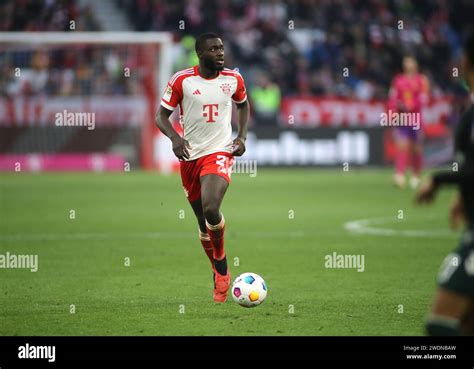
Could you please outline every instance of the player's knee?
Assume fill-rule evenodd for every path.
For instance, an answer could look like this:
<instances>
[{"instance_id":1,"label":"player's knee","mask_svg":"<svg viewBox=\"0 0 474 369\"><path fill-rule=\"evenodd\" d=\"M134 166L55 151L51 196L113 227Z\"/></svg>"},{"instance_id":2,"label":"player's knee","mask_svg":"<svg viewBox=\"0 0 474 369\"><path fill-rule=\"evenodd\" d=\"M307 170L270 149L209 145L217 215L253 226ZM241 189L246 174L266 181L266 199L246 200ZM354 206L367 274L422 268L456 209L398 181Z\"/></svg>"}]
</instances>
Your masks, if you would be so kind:
<instances>
[{"instance_id":1,"label":"player's knee","mask_svg":"<svg viewBox=\"0 0 474 369\"><path fill-rule=\"evenodd\" d=\"M456 336L460 335L460 323L458 319L453 318L445 316L432 316L427 319L425 324L425 328L428 335L433 336Z\"/></svg>"},{"instance_id":2,"label":"player's knee","mask_svg":"<svg viewBox=\"0 0 474 369\"><path fill-rule=\"evenodd\" d=\"M209 204L203 204L203 210L204 216L207 221L212 224L214 224L219 221L220 216L220 212L219 207L212 203L207 203Z\"/></svg>"}]
</instances>

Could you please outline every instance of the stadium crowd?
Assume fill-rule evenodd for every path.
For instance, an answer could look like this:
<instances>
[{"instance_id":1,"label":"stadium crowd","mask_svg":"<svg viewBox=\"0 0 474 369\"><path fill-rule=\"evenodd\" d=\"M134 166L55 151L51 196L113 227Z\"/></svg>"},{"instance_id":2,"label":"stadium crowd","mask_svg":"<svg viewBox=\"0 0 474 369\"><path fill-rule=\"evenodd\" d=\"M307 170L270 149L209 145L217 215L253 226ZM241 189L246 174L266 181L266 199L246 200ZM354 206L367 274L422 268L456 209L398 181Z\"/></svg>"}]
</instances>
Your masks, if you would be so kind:
<instances>
[{"instance_id":1,"label":"stadium crowd","mask_svg":"<svg viewBox=\"0 0 474 369\"><path fill-rule=\"evenodd\" d=\"M89 45L80 45L68 48L51 45L46 45L40 49L35 50L28 48L0 53L0 96L14 96L18 95L29 96L39 95L50 96L91 95L95 94L108 95L116 95L135 94L141 91L143 75L141 68L137 63L137 48L131 45L110 46L106 48ZM90 7L80 5L79 1L41 1L21 0L0 3L0 31L99 31L100 27ZM127 66L135 72L128 75L123 72ZM23 78L17 78L19 72Z\"/></svg>"},{"instance_id":2,"label":"stadium crowd","mask_svg":"<svg viewBox=\"0 0 474 369\"><path fill-rule=\"evenodd\" d=\"M156 0L116 0L124 10L138 31L172 31L178 41L182 36L211 30L223 35L226 42L228 56L227 65L240 67L253 82L255 74L265 72L280 88L284 95L303 94L346 96L367 99L386 96L392 76L400 69L400 62L403 54L407 52L414 53L419 60L422 71L428 75L435 89L435 93L442 91L457 92L457 81L452 79L452 68L456 65L461 49L461 25L469 24L474 18L474 2L470 0L403 0L397 1L375 0L350 0L258 1L228 0L224 1L178 0L171 2ZM342 74L347 67L348 75Z\"/></svg>"},{"instance_id":3,"label":"stadium crowd","mask_svg":"<svg viewBox=\"0 0 474 369\"><path fill-rule=\"evenodd\" d=\"M386 98L391 79L400 68L402 54L409 52L417 56L422 71L429 76L433 95L461 93L459 78L453 78L452 68L457 65L462 43L461 35L465 30L459 26L469 24L474 18L474 2L470 0L393 0L306 0L302 1L228 0L177 0L173 1L151 0L116 0L116 4L129 18L131 24L139 31L171 31L176 41L175 70L196 62L192 35L211 30L222 35L226 46L226 64L230 67L239 67L246 80L251 96L257 97L262 110L279 110L280 96L297 95L311 95L342 96L366 100L374 98ZM125 80L117 74L118 67L126 64L121 58L121 51L110 48L101 50L86 47L63 52L53 50L16 54L17 60L10 60L6 55L0 56L0 69L7 70L14 61L34 71L42 71L40 92L48 94L104 93L127 94L136 92L139 88L139 80ZM0 3L0 31L70 31L70 19L76 20L76 31L98 31L100 27L90 8L80 6L80 1L43 1L21 0ZM2 72L0 76L0 90L5 94L16 90L11 75ZM34 93L39 91L29 88Z\"/></svg>"},{"instance_id":4,"label":"stadium crowd","mask_svg":"<svg viewBox=\"0 0 474 369\"><path fill-rule=\"evenodd\" d=\"M74 0L70 1L66 0L4 0L0 2L0 31L69 31L73 30L78 31L96 31L100 30L99 24L95 18L91 8L87 6L80 6L78 1ZM71 25L71 20L75 21Z\"/></svg>"},{"instance_id":5,"label":"stadium crowd","mask_svg":"<svg viewBox=\"0 0 474 369\"><path fill-rule=\"evenodd\" d=\"M40 50L28 50L10 53L9 61L0 57L1 72L0 81L0 95L7 96L23 95L28 96L38 95L49 96L94 95L130 95L137 94L142 90L141 82L144 76L139 65L132 74L126 75L125 68L134 68L138 60L134 57L133 47L119 46L104 48L85 45L72 48L64 48L52 46L48 46ZM17 69L19 78L12 71Z\"/></svg>"}]
</instances>

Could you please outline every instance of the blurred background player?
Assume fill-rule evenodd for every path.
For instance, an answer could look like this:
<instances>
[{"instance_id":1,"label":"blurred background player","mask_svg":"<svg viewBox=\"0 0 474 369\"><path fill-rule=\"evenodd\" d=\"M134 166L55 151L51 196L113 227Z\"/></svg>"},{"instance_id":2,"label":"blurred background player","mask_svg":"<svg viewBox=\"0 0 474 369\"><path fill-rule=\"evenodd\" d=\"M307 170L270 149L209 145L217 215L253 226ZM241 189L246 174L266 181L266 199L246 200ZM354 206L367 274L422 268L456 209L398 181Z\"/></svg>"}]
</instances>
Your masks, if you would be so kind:
<instances>
[{"instance_id":1,"label":"blurred background player","mask_svg":"<svg viewBox=\"0 0 474 369\"><path fill-rule=\"evenodd\" d=\"M429 335L443 335L474 334L473 324L474 320L474 96L471 95L471 105L462 117L458 125L455 137L456 160L459 164L459 171L441 171L432 176L421 188L416 198L418 203L428 203L433 200L439 187L446 184L453 184L457 186L458 190L451 208L451 224L455 229L464 217L466 228L457 250L446 257L441 267L438 277L438 288L430 315L426 327ZM461 66L462 72L472 94L474 87L474 34L470 34L466 41Z\"/></svg>"},{"instance_id":2,"label":"blurred background player","mask_svg":"<svg viewBox=\"0 0 474 369\"><path fill-rule=\"evenodd\" d=\"M197 218L199 227L199 238L212 266L214 274L214 302L225 302L230 284L230 279L224 247L225 220L219 209L229 184L234 156L241 156L245 151L245 144L249 114L249 110L246 91L242 76L236 71L224 68L224 46L222 40L215 33L204 33L196 39L195 50L199 58L199 65L177 72L170 80L162 99L157 118L157 124L160 129L172 142L173 152L180 161L180 166L183 188ZM183 119L184 138L180 136L173 128L169 118L173 111L178 105ZM231 133L232 100L237 106L238 137L232 141Z\"/></svg>"},{"instance_id":3,"label":"blurred background player","mask_svg":"<svg viewBox=\"0 0 474 369\"><path fill-rule=\"evenodd\" d=\"M414 56L410 55L404 55L402 63L403 73L396 75L391 85L389 96L388 105L389 111L399 113L411 114L413 119L420 123L418 126L399 126L395 127L395 133L396 151L394 184L400 188L404 188L406 183L405 173L409 163L411 163L412 169L412 175L410 179L410 184L412 188L416 188L419 184L422 166L423 155L422 138L422 131L421 127L422 121L421 111L422 107L428 101L428 92L429 88L428 79L422 74L418 72L418 63Z\"/></svg>"}]
</instances>

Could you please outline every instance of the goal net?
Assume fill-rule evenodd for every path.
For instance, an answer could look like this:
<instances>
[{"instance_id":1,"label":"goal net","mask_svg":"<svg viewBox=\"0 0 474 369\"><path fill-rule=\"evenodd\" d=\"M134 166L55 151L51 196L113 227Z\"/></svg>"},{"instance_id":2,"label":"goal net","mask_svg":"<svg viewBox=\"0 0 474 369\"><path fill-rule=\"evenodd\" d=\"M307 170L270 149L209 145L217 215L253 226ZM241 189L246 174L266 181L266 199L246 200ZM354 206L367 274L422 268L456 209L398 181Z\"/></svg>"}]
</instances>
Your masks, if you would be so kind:
<instances>
[{"instance_id":1,"label":"goal net","mask_svg":"<svg viewBox=\"0 0 474 369\"><path fill-rule=\"evenodd\" d=\"M132 167L151 169L158 167L153 143L157 140L154 119L160 96L172 72L171 51L172 36L168 33L156 32L143 33L123 32L0 32L0 170L126 170Z\"/></svg>"}]
</instances>

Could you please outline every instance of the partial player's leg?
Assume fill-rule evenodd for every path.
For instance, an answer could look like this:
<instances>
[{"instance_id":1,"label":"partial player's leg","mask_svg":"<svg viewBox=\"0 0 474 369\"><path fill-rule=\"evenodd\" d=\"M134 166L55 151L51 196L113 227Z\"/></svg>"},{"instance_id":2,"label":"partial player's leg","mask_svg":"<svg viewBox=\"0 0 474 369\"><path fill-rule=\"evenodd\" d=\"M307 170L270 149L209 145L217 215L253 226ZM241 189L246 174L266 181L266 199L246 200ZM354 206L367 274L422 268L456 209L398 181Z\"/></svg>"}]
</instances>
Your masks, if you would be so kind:
<instances>
[{"instance_id":1,"label":"partial player's leg","mask_svg":"<svg viewBox=\"0 0 474 369\"><path fill-rule=\"evenodd\" d=\"M461 322L462 332L462 334L472 336L474 335L474 298L470 298L470 301L468 309L464 317Z\"/></svg>"},{"instance_id":2,"label":"partial player's leg","mask_svg":"<svg viewBox=\"0 0 474 369\"><path fill-rule=\"evenodd\" d=\"M409 142L406 136L407 135L406 128L410 127L396 127L395 136L396 148L395 167L395 171L394 182L397 187L401 188L405 188L405 173L409 156L408 151L409 146Z\"/></svg>"},{"instance_id":3,"label":"partial player's leg","mask_svg":"<svg viewBox=\"0 0 474 369\"><path fill-rule=\"evenodd\" d=\"M209 236L207 232L204 215L202 210L201 197L200 170L201 166L201 160L186 161L180 161L180 169L183 186L186 196L196 216L199 227L199 238L203 248L211 263L212 268L214 269L213 260L213 250Z\"/></svg>"},{"instance_id":4,"label":"partial player's leg","mask_svg":"<svg viewBox=\"0 0 474 369\"><path fill-rule=\"evenodd\" d=\"M410 186L414 189L418 187L420 183L421 173L422 168L423 164L423 149L420 136L421 132L417 131L413 131L413 139L411 142L411 156L412 170L413 170L411 179L410 180Z\"/></svg>"},{"instance_id":5,"label":"partial player's leg","mask_svg":"<svg viewBox=\"0 0 474 369\"><path fill-rule=\"evenodd\" d=\"M214 265L216 272L214 298L215 302L225 302L227 297L227 292L230 285L230 273L228 272L227 263L224 247L224 240L225 220L220 211L220 207L226 191L228 187L228 182L221 176L214 174L208 174L201 177L201 196L203 213L206 221L207 230L210 237L214 252L213 256L214 260Z\"/></svg>"},{"instance_id":6,"label":"partial player's leg","mask_svg":"<svg viewBox=\"0 0 474 369\"><path fill-rule=\"evenodd\" d=\"M225 259L224 242L224 236L225 220L220 211L220 207L226 191L228 187L228 182L223 177L213 174L209 174L201 177L201 191L202 207L207 229L213 243L214 249L214 258L218 261ZM216 270L222 274L226 274L226 269L218 270L220 269L218 265L216 265Z\"/></svg>"},{"instance_id":7,"label":"partial player's leg","mask_svg":"<svg viewBox=\"0 0 474 369\"><path fill-rule=\"evenodd\" d=\"M212 267L214 270L213 252L213 248L211 242L210 237L207 231L206 225L206 221L203 212L201 198L190 203L193 210L197 219L199 227L199 236L203 249L210 261Z\"/></svg>"},{"instance_id":8,"label":"partial player's leg","mask_svg":"<svg viewBox=\"0 0 474 369\"><path fill-rule=\"evenodd\" d=\"M456 251L449 254L443 262L438 275L438 287L431 313L425 326L429 335L458 335L470 331L468 326L473 318L468 316L472 313L472 302L474 298L474 274L471 273L470 261L474 256L474 249L469 230L467 230L461 240L460 245Z\"/></svg>"},{"instance_id":9,"label":"partial player's leg","mask_svg":"<svg viewBox=\"0 0 474 369\"><path fill-rule=\"evenodd\" d=\"M453 336L460 335L462 330L461 321L464 320L468 311L470 303L469 299L465 296L442 288L438 288L434 301L431 313L426 324L426 329L429 335L438 336Z\"/></svg>"}]
</instances>

